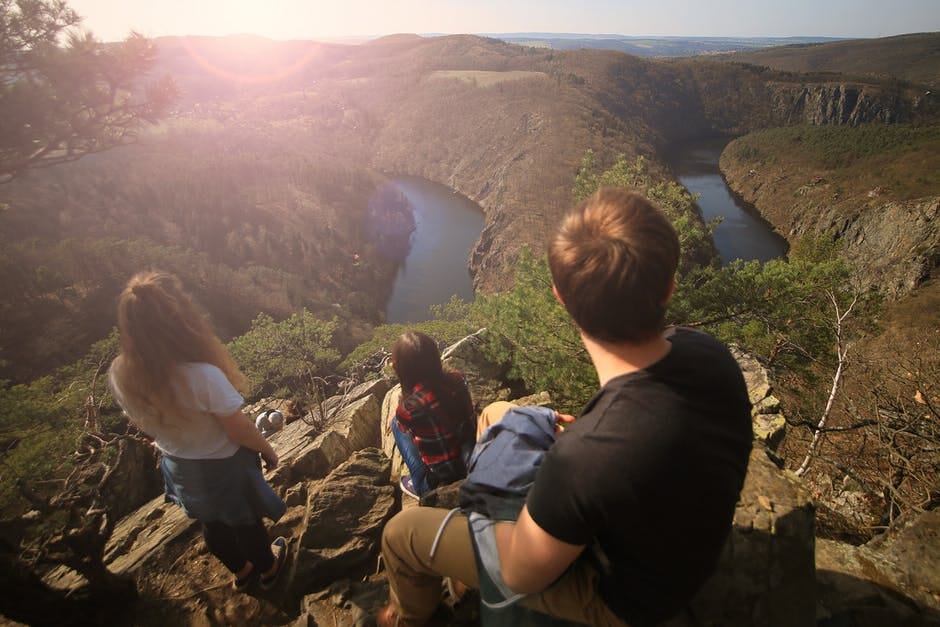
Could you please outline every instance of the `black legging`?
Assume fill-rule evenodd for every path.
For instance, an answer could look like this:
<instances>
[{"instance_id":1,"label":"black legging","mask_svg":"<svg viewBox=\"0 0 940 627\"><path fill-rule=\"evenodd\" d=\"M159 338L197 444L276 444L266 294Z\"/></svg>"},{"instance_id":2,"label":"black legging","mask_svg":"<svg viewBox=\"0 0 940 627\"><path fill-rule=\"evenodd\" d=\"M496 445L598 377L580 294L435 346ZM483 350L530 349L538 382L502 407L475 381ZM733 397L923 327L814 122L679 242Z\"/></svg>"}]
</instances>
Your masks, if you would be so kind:
<instances>
[{"instance_id":1,"label":"black legging","mask_svg":"<svg viewBox=\"0 0 940 627\"><path fill-rule=\"evenodd\" d=\"M238 573L245 565L247 561L251 561L257 571L262 573L270 570L274 563L274 557L270 545L270 540L263 524L260 520L251 525L237 526L230 526L221 522L203 522L203 535L209 551L214 555L233 573Z\"/></svg>"}]
</instances>

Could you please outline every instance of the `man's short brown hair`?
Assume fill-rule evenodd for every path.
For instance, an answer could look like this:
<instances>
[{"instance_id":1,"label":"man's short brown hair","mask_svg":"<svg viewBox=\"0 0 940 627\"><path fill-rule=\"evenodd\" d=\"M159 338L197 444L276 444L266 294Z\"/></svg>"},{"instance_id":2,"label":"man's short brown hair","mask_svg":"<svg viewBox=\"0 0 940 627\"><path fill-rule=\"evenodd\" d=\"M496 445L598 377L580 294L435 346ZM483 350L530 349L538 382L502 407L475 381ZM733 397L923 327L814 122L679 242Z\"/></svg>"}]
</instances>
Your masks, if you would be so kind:
<instances>
[{"instance_id":1,"label":"man's short brown hair","mask_svg":"<svg viewBox=\"0 0 940 627\"><path fill-rule=\"evenodd\" d=\"M562 222L548 249L548 259L554 284L570 315L584 333L598 340L620 342L627 341L636 342L650 339L662 331L667 300L679 259L679 244L676 232L665 214L645 196L624 189L608 187L602 188L570 212Z\"/></svg>"}]
</instances>

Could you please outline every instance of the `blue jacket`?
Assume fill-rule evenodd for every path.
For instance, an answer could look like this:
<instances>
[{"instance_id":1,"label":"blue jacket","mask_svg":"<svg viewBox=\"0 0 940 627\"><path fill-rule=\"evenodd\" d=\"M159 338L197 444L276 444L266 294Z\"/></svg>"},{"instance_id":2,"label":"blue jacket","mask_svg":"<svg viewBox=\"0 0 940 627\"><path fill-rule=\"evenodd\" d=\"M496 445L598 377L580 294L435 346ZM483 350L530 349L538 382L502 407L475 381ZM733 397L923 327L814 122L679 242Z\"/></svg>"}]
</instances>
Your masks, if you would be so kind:
<instances>
[{"instance_id":1,"label":"blue jacket","mask_svg":"<svg viewBox=\"0 0 940 627\"><path fill-rule=\"evenodd\" d=\"M219 459L184 459L164 454L161 463L165 484L165 500L179 504L188 516L203 522L221 522L231 526L249 525L266 517L275 522L286 512L286 504L272 489L264 478L257 452L242 447L231 457Z\"/></svg>"},{"instance_id":2,"label":"blue jacket","mask_svg":"<svg viewBox=\"0 0 940 627\"><path fill-rule=\"evenodd\" d=\"M460 489L458 499L461 510L465 515L476 512L494 520L516 520L525 502L526 497L545 454L555 441L556 414L553 410L543 407L514 407L507 411L501 421L490 426L481 436L474 448L468 463L468 475Z\"/></svg>"},{"instance_id":3,"label":"blue jacket","mask_svg":"<svg viewBox=\"0 0 940 627\"><path fill-rule=\"evenodd\" d=\"M517 521L537 471L547 451L555 441L556 414L553 410L543 407L513 407L505 414L501 421L491 426L482 434L473 451L468 465L469 473L458 494L460 509L468 518L479 574L481 598L481 623L485 625L549 625L562 624L547 616L535 613L513 604L524 596L513 592L502 579L494 531L495 521Z\"/></svg>"}]
</instances>

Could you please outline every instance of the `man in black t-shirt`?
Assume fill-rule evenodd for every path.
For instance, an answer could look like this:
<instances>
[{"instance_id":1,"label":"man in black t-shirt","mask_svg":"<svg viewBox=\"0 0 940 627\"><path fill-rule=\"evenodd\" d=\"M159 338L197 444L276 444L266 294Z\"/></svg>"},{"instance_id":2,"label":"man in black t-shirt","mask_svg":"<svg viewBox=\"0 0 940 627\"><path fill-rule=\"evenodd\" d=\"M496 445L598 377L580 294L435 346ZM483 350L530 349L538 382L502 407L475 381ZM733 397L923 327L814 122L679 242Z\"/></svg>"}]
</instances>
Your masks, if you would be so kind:
<instances>
[{"instance_id":1,"label":"man in black t-shirt","mask_svg":"<svg viewBox=\"0 0 940 627\"><path fill-rule=\"evenodd\" d=\"M550 245L548 255L555 295L573 317L602 386L577 419L561 415L558 420L570 423L545 456L517 522L497 523L494 529L502 580L515 592L528 594L521 604L556 617L592 625L651 625L668 619L684 607L714 569L730 528L736 502L744 481L751 444L750 402L740 369L723 344L703 333L683 328L663 330L666 306L672 294L680 250L676 233L663 213L645 197L621 189L605 188L577 207L564 221ZM391 519L383 534L383 554L388 564L392 603L378 615L379 624L422 624L432 615L439 601L441 576L451 576L473 587L479 582L466 520L461 515L445 524L446 510L411 508Z\"/></svg>"}]
</instances>

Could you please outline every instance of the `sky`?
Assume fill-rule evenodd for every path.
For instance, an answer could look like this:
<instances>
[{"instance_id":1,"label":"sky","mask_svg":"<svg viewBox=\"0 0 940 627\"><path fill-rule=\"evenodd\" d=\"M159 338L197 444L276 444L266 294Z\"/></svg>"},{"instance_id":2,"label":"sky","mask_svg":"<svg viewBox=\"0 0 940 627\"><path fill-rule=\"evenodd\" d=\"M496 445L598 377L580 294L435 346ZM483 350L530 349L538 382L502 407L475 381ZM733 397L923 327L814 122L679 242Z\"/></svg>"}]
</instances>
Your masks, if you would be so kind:
<instances>
[{"instance_id":1,"label":"sky","mask_svg":"<svg viewBox=\"0 0 940 627\"><path fill-rule=\"evenodd\" d=\"M396 33L488 33L543 32L605 34L750 37L821 36L856 38L881 37L906 33L940 31L940 0L461 0L68 0L68 4L85 18L81 26L106 42L124 38L132 29L146 36L255 34L275 39L306 39L384 35Z\"/></svg>"}]
</instances>

